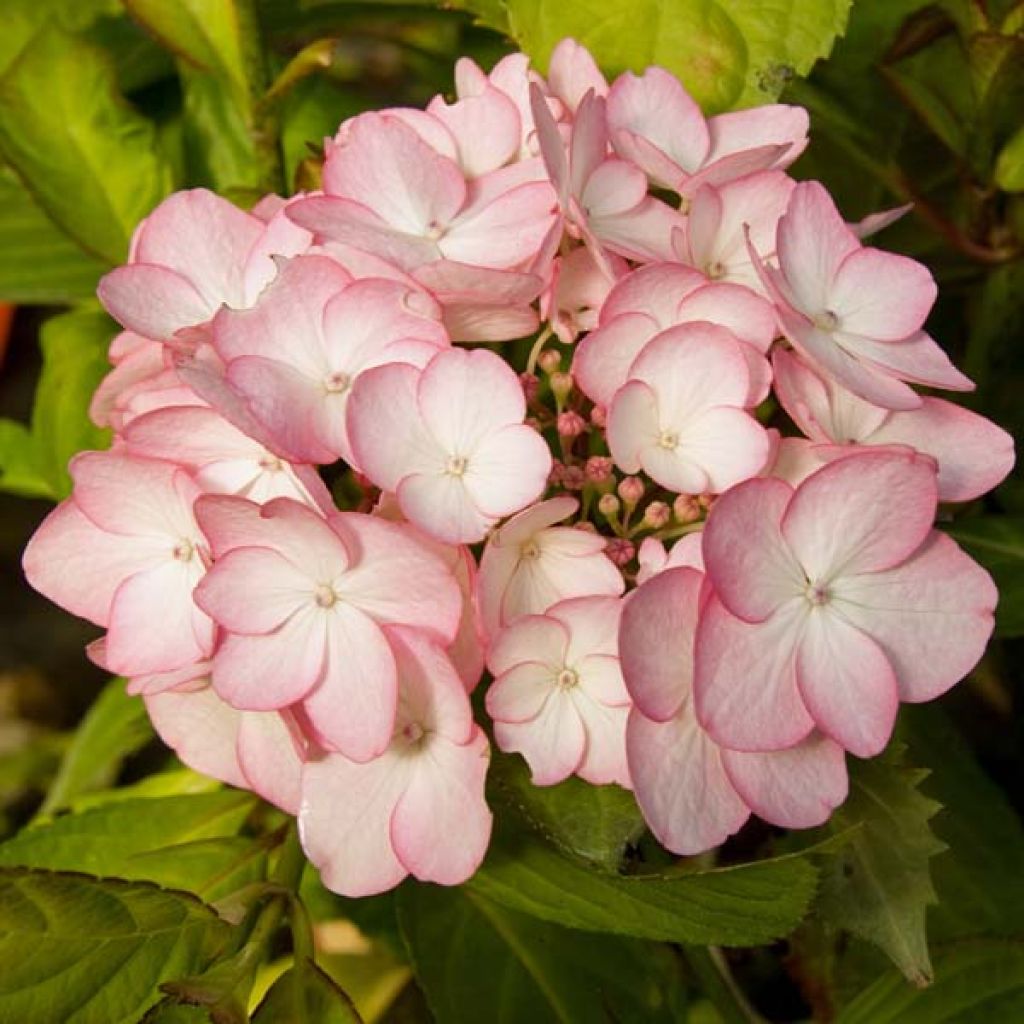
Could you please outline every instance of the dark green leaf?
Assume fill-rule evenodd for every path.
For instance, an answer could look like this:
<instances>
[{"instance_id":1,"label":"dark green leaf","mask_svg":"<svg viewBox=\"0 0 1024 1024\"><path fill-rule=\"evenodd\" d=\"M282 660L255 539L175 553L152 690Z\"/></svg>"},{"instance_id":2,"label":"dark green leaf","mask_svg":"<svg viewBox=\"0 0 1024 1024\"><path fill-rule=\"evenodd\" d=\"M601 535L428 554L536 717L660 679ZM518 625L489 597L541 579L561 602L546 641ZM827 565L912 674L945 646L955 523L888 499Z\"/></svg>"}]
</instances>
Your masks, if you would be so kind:
<instances>
[{"instance_id":1,"label":"dark green leaf","mask_svg":"<svg viewBox=\"0 0 1024 1024\"><path fill-rule=\"evenodd\" d=\"M113 781L124 758L140 749L152 738L153 733L142 701L125 693L124 679L111 679L79 724L39 814L47 815L66 807L79 795L105 787Z\"/></svg>"},{"instance_id":2,"label":"dark green leaf","mask_svg":"<svg viewBox=\"0 0 1024 1024\"><path fill-rule=\"evenodd\" d=\"M568 1024L605 1020L631 1024L679 1021L683 1016L676 964L668 950L650 943L570 930L508 909L470 890L415 885L404 888L399 896L399 920L415 969L438 1024L485 1020L497 1024Z\"/></svg>"},{"instance_id":3,"label":"dark green leaf","mask_svg":"<svg viewBox=\"0 0 1024 1024\"><path fill-rule=\"evenodd\" d=\"M253 1024L360 1024L361 1019L350 999L326 973L309 960L303 960L287 970L272 986L252 1017Z\"/></svg>"},{"instance_id":4,"label":"dark green leaf","mask_svg":"<svg viewBox=\"0 0 1024 1024\"><path fill-rule=\"evenodd\" d=\"M646 830L643 819L632 793L614 785L593 786L574 776L555 786L539 787L532 784L526 763L517 757L496 756L492 761L488 779L497 800L515 807L540 834L567 852L592 862L609 871L615 871L620 867L625 851Z\"/></svg>"},{"instance_id":5,"label":"dark green leaf","mask_svg":"<svg viewBox=\"0 0 1024 1024\"><path fill-rule=\"evenodd\" d=\"M64 304L87 298L94 294L97 281L107 268L106 264L87 253L57 228L42 211L31 196L9 170L0 168L0 300L20 304Z\"/></svg>"},{"instance_id":6,"label":"dark green leaf","mask_svg":"<svg viewBox=\"0 0 1024 1024\"><path fill-rule=\"evenodd\" d=\"M30 1024L134 1024L159 997L157 985L170 978L202 969L216 956L225 940L227 927L209 907L187 894L164 890L150 884L36 870L0 869L0 1020Z\"/></svg>"},{"instance_id":7,"label":"dark green leaf","mask_svg":"<svg viewBox=\"0 0 1024 1024\"><path fill-rule=\"evenodd\" d=\"M935 951L935 981L928 989L913 990L895 970L881 977L861 992L846 1006L837 1019L837 1024L1004 1024L1024 1019L1024 944L1002 940L974 940Z\"/></svg>"},{"instance_id":8,"label":"dark green leaf","mask_svg":"<svg viewBox=\"0 0 1024 1024\"><path fill-rule=\"evenodd\" d=\"M642 876L620 876L597 871L567 857L522 830L514 830L505 824L496 831L487 860L468 884L471 891L516 910L568 927L673 942L730 946L760 944L787 934L800 922L815 891L818 871L806 856L796 855L709 871Z\"/></svg>"},{"instance_id":9,"label":"dark green leaf","mask_svg":"<svg viewBox=\"0 0 1024 1024\"><path fill-rule=\"evenodd\" d=\"M905 767L893 756L851 763L850 795L845 804L834 812L827 828L833 831L859 826L846 846L823 872L817 912L827 924L850 932L881 947L911 982L927 985L932 975L925 929L925 908L936 900L930 873L930 859L945 849L928 824L941 805L919 793L918 785L928 772Z\"/></svg>"},{"instance_id":10,"label":"dark green leaf","mask_svg":"<svg viewBox=\"0 0 1024 1024\"><path fill-rule=\"evenodd\" d=\"M996 613L996 627L999 634L1006 636L1024 636L1024 518L992 515L960 520L946 531L992 574L999 589L999 602Z\"/></svg>"},{"instance_id":11,"label":"dark green leaf","mask_svg":"<svg viewBox=\"0 0 1024 1024\"><path fill-rule=\"evenodd\" d=\"M543 70L556 43L570 35L589 48L606 73L616 74L627 69L639 72L652 63L664 66L678 76L708 113L767 102L775 98L794 74L805 75L817 59L829 53L836 36L843 32L851 0L778 0L772 3L711 3L699 0L606 0L597 8L583 0L505 0L512 36ZM494 0L466 2L465 6L490 22L495 12Z\"/></svg>"},{"instance_id":12,"label":"dark green leaf","mask_svg":"<svg viewBox=\"0 0 1024 1024\"><path fill-rule=\"evenodd\" d=\"M115 71L103 51L56 28L47 26L28 44L0 81L0 149L47 214L84 248L114 265L125 258L133 228L171 188L169 168L156 147L155 127L129 107L117 91Z\"/></svg>"},{"instance_id":13,"label":"dark green leaf","mask_svg":"<svg viewBox=\"0 0 1024 1024\"><path fill-rule=\"evenodd\" d=\"M255 805L254 797L241 791L225 790L208 794L127 800L56 818L52 822L30 827L0 846L0 865L67 870L156 882L165 886L188 890L212 902L262 877L267 848L256 840L237 836L240 827Z\"/></svg>"}]
</instances>

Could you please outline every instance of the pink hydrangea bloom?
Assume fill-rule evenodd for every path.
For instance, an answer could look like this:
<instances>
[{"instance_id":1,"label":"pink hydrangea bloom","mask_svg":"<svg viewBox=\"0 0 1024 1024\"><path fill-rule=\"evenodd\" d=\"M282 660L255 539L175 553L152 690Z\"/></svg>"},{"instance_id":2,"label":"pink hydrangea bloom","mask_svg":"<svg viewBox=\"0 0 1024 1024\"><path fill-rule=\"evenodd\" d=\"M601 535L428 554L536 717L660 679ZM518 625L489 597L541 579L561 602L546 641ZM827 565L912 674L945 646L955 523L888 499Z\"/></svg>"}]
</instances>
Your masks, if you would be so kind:
<instances>
[{"instance_id":1,"label":"pink hydrangea bloom","mask_svg":"<svg viewBox=\"0 0 1024 1024\"><path fill-rule=\"evenodd\" d=\"M487 350L452 350L438 353L421 372L408 364L393 363L365 372L356 383L348 406L348 430L358 466L381 488L395 492L404 516L435 538L448 543L478 542L501 517L520 510L541 495L551 468L551 456L543 439L523 422L527 406L516 374L497 356Z\"/></svg>"},{"instance_id":2,"label":"pink hydrangea bloom","mask_svg":"<svg viewBox=\"0 0 1024 1024\"><path fill-rule=\"evenodd\" d=\"M468 699L456 672L441 650L419 631L388 626L387 635L397 663L399 694L398 709L391 742L380 756L361 764L337 753L311 759L303 769L299 827L304 848L328 887L347 896L369 895L394 887L407 875L445 885L457 885L472 875L484 857L493 820L482 793L490 753L485 736L473 720Z\"/></svg>"},{"instance_id":3,"label":"pink hydrangea bloom","mask_svg":"<svg viewBox=\"0 0 1024 1024\"><path fill-rule=\"evenodd\" d=\"M774 479L751 480L718 499L704 532L703 552L713 593L701 615L696 641L695 696L698 718L718 742L740 750L763 751L790 748L817 727L859 757L877 754L889 740L899 701L929 701L961 679L979 659L992 630L996 593L992 580L947 537L932 530L937 494L934 462L914 453L879 450L854 454L828 464L795 489Z\"/></svg>"},{"instance_id":4,"label":"pink hydrangea bloom","mask_svg":"<svg viewBox=\"0 0 1024 1024\"><path fill-rule=\"evenodd\" d=\"M483 552L477 584L480 610L485 634L493 638L501 628L521 616L541 613L563 599L591 595L619 597L625 588L625 579L606 553L606 539L595 533L557 525L578 510L579 502L571 496L565 495L536 504L513 517L492 533Z\"/></svg>"},{"instance_id":5,"label":"pink hydrangea bloom","mask_svg":"<svg viewBox=\"0 0 1024 1024\"><path fill-rule=\"evenodd\" d=\"M320 742L362 762L386 749L395 721L397 695L395 659L381 626L395 624L419 627L445 645L454 639L460 615L460 590L448 567L410 531L375 517L339 512L325 519L305 505L282 497L260 507L237 497L203 496L195 509L213 550L215 563L196 591L196 601L221 627L225 634L213 658L212 679L218 694L238 709L277 710L300 702Z\"/></svg>"},{"instance_id":6,"label":"pink hydrangea bloom","mask_svg":"<svg viewBox=\"0 0 1024 1024\"><path fill-rule=\"evenodd\" d=\"M488 650L488 666L495 679L486 693L487 711L494 720L495 741L503 750L521 752L529 763L534 783L548 786L575 774L597 785L615 782L626 787L630 786L625 754L625 729L630 703L619 666L617 634L621 605L619 598L594 596L569 599L553 605L544 614L521 617L500 632Z\"/></svg>"}]
</instances>

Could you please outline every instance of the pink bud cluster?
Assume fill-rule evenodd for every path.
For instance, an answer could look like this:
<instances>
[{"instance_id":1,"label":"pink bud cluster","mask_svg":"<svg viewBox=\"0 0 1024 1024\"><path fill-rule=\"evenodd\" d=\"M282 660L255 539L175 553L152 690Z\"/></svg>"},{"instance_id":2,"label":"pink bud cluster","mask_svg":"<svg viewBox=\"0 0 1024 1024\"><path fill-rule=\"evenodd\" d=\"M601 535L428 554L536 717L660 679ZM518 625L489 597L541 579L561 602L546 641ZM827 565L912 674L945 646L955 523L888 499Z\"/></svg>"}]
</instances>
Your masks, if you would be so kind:
<instances>
[{"instance_id":1,"label":"pink bud cluster","mask_svg":"<svg viewBox=\"0 0 1024 1024\"><path fill-rule=\"evenodd\" d=\"M781 104L706 118L676 79L658 67L608 84L585 49L568 39L556 49L546 81L514 54L486 74L467 58L457 63L455 99L355 116L326 145L322 192L264 199L249 213L202 189L170 196L137 228L128 263L104 277L99 297L125 330L111 345L112 370L94 396L92 418L114 430L113 448L73 460L74 493L41 526L24 555L29 582L59 604L106 630L89 654L144 698L156 729L189 766L258 793L298 818L303 847L330 887L352 896L385 890L406 877L459 884L482 862L492 826L483 791L490 744L468 698L487 668L486 728L499 748L523 754L539 786L576 776L632 788L651 829L669 849L687 855L718 845L753 813L788 828L820 824L846 796L845 752L868 758L887 744L899 702L932 700L971 670L989 638L996 595L988 575L933 527L938 501L969 501L999 483L1013 464L1012 440L988 420L911 385L964 390L971 386L922 328L936 294L930 273L917 262L864 245L862 238L903 211L847 225L822 186L785 173L807 144L805 111ZM761 423L773 395L796 429L787 437Z\"/></svg>"}]
</instances>

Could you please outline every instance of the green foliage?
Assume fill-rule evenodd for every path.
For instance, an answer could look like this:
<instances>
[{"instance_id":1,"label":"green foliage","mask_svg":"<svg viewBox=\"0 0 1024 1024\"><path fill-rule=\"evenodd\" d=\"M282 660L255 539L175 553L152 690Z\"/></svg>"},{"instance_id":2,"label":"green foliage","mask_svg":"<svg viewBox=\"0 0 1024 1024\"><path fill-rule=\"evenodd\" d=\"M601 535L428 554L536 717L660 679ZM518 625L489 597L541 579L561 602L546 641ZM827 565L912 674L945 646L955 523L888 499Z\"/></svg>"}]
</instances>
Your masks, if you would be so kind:
<instances>
[{"instance_id":1,"label":"green foliage","mask_svg":"<svg viewBox=\"0 0 1024 1024\"><path fill-rule=\"evenodd\" d=\"M161 889L148 883L92 878L77 874L20 869L1 869L0 878L0 1019L38 1024L133 1024L157 998L156 986L167 978L200 969L215 958L226 940L227 928L210 908L190 895Z\"/></svg>"},{"instance_id":2,"label":"green foliage","mask_svg":"<svg viewBox=\"0 0 1024 1024\"><path fill-rule=\"evenodd\" d=\"M47 214L85 249L112 264L124 260L135 225L171 188L168 164L160 152L152 124L131 109L118 93L113 69L103 50L48 25L31 40L0 82L0 151ZM53 160L55 140L60 139L60 159Z\"/></svg>"},{"instance_id":3,"label":"green foliage","mask_svg":"<svg viewBox=\"0 0 1024 1024\"><path fill-rule=\"evenodd\" d=\"M1007 636L1024 636L1024 517L1015 516L993 515L960 520L947 531L971 555L990 571L999 589L999 602L996 615L998 632Z\"/></svg>"},{"instance_id":4,"label":"green foliage","mask_svg":"<svg viewBox=\"0 0 1024 1024\"><path fill-rule=\"evenodd\" d=\"M252 1017L253 1024L277 1024L286 1020L291 1024L360 1024L360 1018L349 998L322 969L310 960L304 958L299 960L274 983Z\"/></svg>"},{"instance_id":5,"label":"green foliage","mask_svg":"<svg viewBox=\"0 0 1024 1024\"><path fill-rule=\"evenodd\" d=\"M828 828L834 830L858 826L848 844L824 870L817 909L830 926L841 928L880 946L914 985L926 985L933 979L925 928L925 910L936 899L930 873L930 860L945 849L945 844L937 840L928 823L941 806L919 792L918 785L928 772L905 767L894 756L856 763L851 772L850 796L844 805L834 812Z\"/></svg>"},{"instance_id":6,"label":"green foliage","mask_svg":"<svg viewBox=\"0 0 1024 1024\"><path fill-rule=\"evenodd\" d=\"M682 996L677 964L669 951L647 943L574 931L508 909L469 889L446 890L434 887L405 887L399 897L399 919L412 961L438 1024L457 1024L472 1020L486 1020L501 1024L529 1021L533 1024L565 1024L609 1019L628 1024L680 1021Z\"/></svg>"},{"instance_id":7,"label":"green foliage","mask_svg":"<svg viewBox=\"0 0 1024 1024\"><path fill-rule=\"evenodd\" d=\"M94 426L88 418L88 407L96 387L109 368L106 352L115 327L112 321L96 307L88 306L54 317L46 322L41 333L43 368L36 391L30 427L8 420L0 420L0 489L20 494L58 499L70 494L71 482L66 468L69 458L82 449L107 447L109 433Z\"/></svg>"},{"instance_id":8,"label":"green foliage","mask_svg":"<svg viewBox=\"0 0 1024 1024\"><path fill-rule=\"evenodd\" d=\"M81 795L110 785L114 780L124 758L140 749L154 736L143 702L126 694L124 680L115 678L110 680L80 723L64 756L40 812L43 816L63 809Z\"/></svg>"}]
</instances>

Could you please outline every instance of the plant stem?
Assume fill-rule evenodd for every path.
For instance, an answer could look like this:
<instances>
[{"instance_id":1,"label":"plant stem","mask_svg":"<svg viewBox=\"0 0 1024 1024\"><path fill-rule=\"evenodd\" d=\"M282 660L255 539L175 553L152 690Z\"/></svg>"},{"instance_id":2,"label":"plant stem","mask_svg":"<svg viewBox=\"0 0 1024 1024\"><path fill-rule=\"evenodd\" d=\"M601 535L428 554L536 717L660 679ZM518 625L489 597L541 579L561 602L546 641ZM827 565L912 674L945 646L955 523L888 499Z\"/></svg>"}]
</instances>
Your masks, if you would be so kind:
<instances>
[{"instance_id":1,"label":"plant stem","mask_svg":"<svg viewBox=\"0 0 1024 1024\"><path fill-rule=\"evenodd\" d=\"M767 1024L750 1004L734 980L720 950L716 947L682 946L681 951L685 962L694 975L703 993L712 1003L725 1024Z\"/></svg>"}]
</instances>

